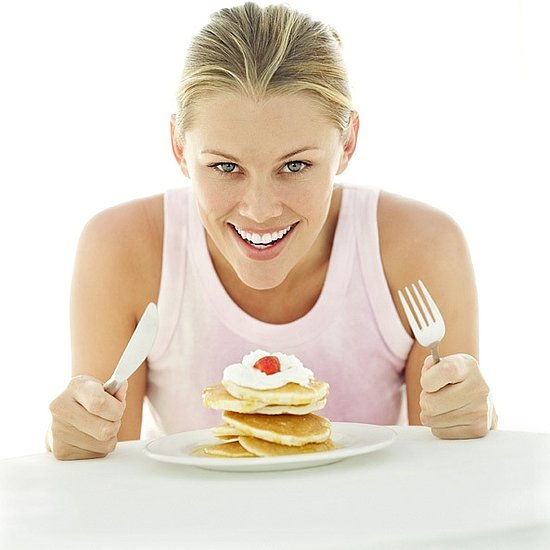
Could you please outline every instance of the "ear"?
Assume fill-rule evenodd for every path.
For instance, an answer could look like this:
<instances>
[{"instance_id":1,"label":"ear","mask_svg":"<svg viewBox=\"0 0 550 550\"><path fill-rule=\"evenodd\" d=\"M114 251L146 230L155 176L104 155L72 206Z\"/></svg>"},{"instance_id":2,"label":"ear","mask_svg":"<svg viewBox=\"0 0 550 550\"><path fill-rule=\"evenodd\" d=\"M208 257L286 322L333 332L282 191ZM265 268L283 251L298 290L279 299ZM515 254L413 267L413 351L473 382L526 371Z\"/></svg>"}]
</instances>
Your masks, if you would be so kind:
<instances>
[{"instance_id":1,"label":"ear","mask_svg":"<svg viewBox=\"0 0 550 550\"><path fill-rule=\"evenodd\" d=\"M183 173L187 177L189 177L186 161L184 153L184 149L177 132L176 123L176 118L174 114L172 114L170 120L170 131L172 150L175 158Z\"/></svg>"},{"instance_id":2,"label":"ear","mask_svg":"<svg viewBox=\"0 0 550 550\"><path fill-rule=\"evenodd\" d=\"M352 119L346 140L345 140L338 168L336 175L341 174L346 168L355 151L357 143L357 138L360 125L359 116L357 112L353 111L351 115Z\"/></svg>"}]
</instances>

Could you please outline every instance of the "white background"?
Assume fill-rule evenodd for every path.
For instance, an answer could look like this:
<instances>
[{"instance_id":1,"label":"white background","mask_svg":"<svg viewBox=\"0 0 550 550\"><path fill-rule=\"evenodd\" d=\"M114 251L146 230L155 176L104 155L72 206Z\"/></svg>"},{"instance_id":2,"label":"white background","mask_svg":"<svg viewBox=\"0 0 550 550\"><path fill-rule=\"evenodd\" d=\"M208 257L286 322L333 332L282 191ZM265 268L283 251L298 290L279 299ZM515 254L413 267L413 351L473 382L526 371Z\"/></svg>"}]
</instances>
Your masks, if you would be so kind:
<instances>
[{"instance_id":1,"label":"white background","mask_svg":"<svg viewBox=\"0 0 550 550\"><path fill-rule=\"evenodd\" d=\"M378 186L425 201L450 213L462 226L470 243L480 295L482 370L494 393L502 429L550 431L548 336L549 289L548 240L550 225L546 190L550 182L549 3L535 0L295 1L291 5L335 26L343 38L356 104L363 120L359 148L344 180ZM95 212L125 200L157 193L179 184L181 176L171 154L168 127L187 42L224 2L96 0L92 2L22 1L0 3L0 159L1 330L0 457L41 451L49 418L48 405L70 378L68 296L75 247L83 225Z\"/></svg>"}]
</instances>

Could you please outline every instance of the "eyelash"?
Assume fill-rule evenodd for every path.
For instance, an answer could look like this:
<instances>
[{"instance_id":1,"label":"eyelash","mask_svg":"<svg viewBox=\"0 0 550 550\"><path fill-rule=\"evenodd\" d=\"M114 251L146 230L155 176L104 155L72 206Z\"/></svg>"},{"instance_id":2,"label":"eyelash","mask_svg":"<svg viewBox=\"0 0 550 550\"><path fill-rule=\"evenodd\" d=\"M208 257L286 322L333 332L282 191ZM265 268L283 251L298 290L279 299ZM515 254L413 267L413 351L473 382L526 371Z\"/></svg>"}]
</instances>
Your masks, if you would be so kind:
<instances>
[{"instance_id":1,"label":"eyelash","mask_svg":"<svg viewBox=\"0 0 550 550\"><path fill-rule=\"evenodd\" d=\"M239 167L239 165L235 163L231 162L218 162L207 165L209 168L213 168L216 172L223 176L236 176L241 174L241 172L234 172L236 171L228 172L224 171L219 168L222 165L231 165L234 167ZM296 160L290 161L284 164L284 168L289 166L287 165L299 163L303 165L302 169L296 172L288 171L283 173L286 175L294 176L298 176L304 173L311 165L311 163L305 161Z\"/></svg>"}]
</instances>

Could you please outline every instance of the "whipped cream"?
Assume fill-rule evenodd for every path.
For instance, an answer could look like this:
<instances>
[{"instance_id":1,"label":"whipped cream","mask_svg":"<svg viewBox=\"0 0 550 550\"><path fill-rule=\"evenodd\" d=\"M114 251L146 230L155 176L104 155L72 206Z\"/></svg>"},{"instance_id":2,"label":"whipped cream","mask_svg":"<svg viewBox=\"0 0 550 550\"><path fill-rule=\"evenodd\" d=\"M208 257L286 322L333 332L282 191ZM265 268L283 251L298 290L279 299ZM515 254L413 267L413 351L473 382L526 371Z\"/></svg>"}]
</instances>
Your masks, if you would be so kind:
<instances>
[{"instance_id":1,"label":"whipped cream","mask_svg":"<svg viewBox=\"0 0 550 550\"><path fill-rule=\"evenodd\" d=\"M314 377L314 373L309 369L305 368L300 360L295 355L287 355L279 352L271 353L259 349L249 353L243 357L242 362L230 365L225 368L223 374L223 381L228 381L240 386L263 390L281 387L288 383L292 382L304 386L309 386L310 382ZM280 362L280 371L269 375L253 367L257 360L266 356L274 356L278 358Z\"/></svg>"}]
</instances>

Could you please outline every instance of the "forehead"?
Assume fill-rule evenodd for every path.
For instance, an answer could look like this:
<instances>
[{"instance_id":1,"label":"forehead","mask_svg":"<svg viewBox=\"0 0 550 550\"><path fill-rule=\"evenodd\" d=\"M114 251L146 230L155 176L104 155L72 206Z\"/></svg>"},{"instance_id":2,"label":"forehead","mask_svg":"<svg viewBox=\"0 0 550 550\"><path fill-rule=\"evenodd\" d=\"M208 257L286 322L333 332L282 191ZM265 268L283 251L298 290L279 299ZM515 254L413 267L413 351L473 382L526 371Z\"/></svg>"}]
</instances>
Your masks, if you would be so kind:
<instances>
[{"instance_id":1,"label":"forehead","mask_svg":"<svg viewBox=\"0 0 550 550\"><path fill-rule=\"evenodd\" d=\"M185 141L193 141L196 145L221 147L234 146L258 146L264 144L273 148L292 149L293 145L297 145L297 149L305 144L325 147L338 141L340 135L339 131L323 112L317 102L307 94L299 94L275 96L259 101L235 94L218 94L198 102L195 108L192 127L187 131Z\"/></svg>"}]
</instances>

